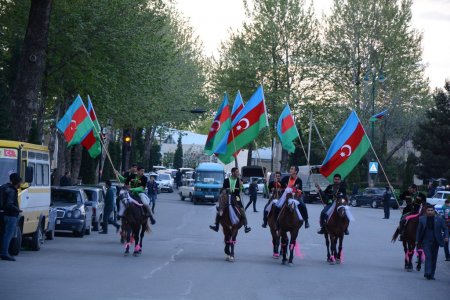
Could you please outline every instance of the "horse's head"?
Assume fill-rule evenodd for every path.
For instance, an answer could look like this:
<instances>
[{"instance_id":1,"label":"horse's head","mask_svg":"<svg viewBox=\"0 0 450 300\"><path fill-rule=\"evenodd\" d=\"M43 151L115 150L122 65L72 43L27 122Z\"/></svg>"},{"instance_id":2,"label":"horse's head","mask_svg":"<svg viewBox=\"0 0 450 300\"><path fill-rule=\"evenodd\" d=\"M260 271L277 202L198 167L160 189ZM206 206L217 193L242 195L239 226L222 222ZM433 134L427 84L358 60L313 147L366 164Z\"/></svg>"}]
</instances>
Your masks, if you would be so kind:
<instances>
[{"instance_id":1,"label":"horse's head","mask_svg":"<svg viewBox=\"0 0 450 300\"><path fill-rule=\"evenodd\" d=\"M336 206L337 212L340 217L345 217L346 213L345 208L345 206L349 204L348 203L347 199L344 197L340 197L337 199Z\"/></svg>"},{"instance_id":2,"label":"horse's head","mask_svg":"<svg viewBox=\"0 0 450 300\"><path fill-rule=\"evenodd\" d=\"M127 189L124 188L120 190L118 198L120 202L120 204L125 206L126 207L127 207L129 203L128 199L129 195L129 193Z\"/></svg>"}]
</instances>

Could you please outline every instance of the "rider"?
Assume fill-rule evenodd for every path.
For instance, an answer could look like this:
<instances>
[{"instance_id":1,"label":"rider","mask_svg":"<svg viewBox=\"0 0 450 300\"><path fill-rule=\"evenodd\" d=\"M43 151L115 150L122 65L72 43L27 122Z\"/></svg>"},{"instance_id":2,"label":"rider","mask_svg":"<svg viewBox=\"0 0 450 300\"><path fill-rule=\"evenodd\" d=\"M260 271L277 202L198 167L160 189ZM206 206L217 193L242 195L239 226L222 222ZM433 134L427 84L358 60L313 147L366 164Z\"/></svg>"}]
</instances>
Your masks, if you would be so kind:
<instances>
[{"instance_id":1,"label":"rider","mask_svg":"<svg viewBox=\"0 0 450 300\"><path fill-rule=\"evenodd\" d=\"M324 192L322 191L319 185L316 182L316 187L318 192L320 193L320 197L323 199L325 206L320 215L320 225L321 227L317 234L325 234L325 227L328 217L328 211L332 205L335 200L339 197L347 197L345 185L341 181L341 175L337 173L333 177L333 184L328 185ZM345 235L349 235L348 229L345 230Z\"/></svg>"},{"instance_id":2,"label":"rider","mask_svg":"<svg viewBox=\"0 0 450 300\"><path fill-rule=\"evenodd\" d=\"M262 227L265 228L267 227L268 215L269 212L266 211L267 206L271 203L273 199L279 199L283 192L284 192L284 188L281 183L281 171L276 171L275 174L274 180L270 182L268 188L271 194L271 196L266 204L264 208L263 215L263 222Z\"/></svg>"},{"instance_id":3,"label":"rider","mask_svg":"<svg viewBox=\"0 0 450 300\"><path fill-rule=\"evenodd\" d=\"M417 185L413 184L408 187L408 190L404 192L400 195L400 199L406 202L406 206L403 210L399 225L399 230L400 234L398 239L402 242L404 230L407 220L406 219L407 216L417 214L420 212L422 206L426 205L426 196L422 193L418 192Z\"/></svg>"},{"instance_id":4,"label":"rider","mask_svg":"<svg viewBox=\"0 0 450 300\"><path fill-rule=\"evenodd\" d=\"M291 166L290 169L290 176L285 176L281 181L281 185L286 188L287 187L292 188L294 193L300 198L299 201L298 209L299 209L301 215L305 222L305 228L309 228L310 226L308 220L308 212L306 206L300 197L302 192L302 181L298 176L299 168L296 166Z\"/></svg>"},{"instance_id":5,"label":"rider","mask_svg":"<svg viewBox=\"0 0 450 300\"><path fill-rule=\"evenodd\" d=\"M148 197L145 193L145 189L147 184L147 178L144 174L144 168L141 166L137 167L137 173L132 173L135 169L134 164L131 170L130 168L130 175L126 178L117 173L119 180L125 184L129 189L133 196L139 197L145 208L146 213L150 219L152 225L156 223L149 205L149 201Z\"/></svg>"},{"instance_id":6,"label":"rider","mask_svg":"<svg viewBox=\"0 0 450 300\"><path fill-rule=\"evenodd\" d=\"M243 219L245 230L245 234L252 230L247 224L247 220L242 202L240 197L240 193L242 186L242 184L239 178L239 169L235 167L231 169L231 174L229 178L225 179L223 185L222 190L226 190L236 197L238 208ZM221 215L219 209L216 214L215 225L210 225L209 228L215 231L218 232L219 228L219 224Z\"/></svg>"}]
</instances>

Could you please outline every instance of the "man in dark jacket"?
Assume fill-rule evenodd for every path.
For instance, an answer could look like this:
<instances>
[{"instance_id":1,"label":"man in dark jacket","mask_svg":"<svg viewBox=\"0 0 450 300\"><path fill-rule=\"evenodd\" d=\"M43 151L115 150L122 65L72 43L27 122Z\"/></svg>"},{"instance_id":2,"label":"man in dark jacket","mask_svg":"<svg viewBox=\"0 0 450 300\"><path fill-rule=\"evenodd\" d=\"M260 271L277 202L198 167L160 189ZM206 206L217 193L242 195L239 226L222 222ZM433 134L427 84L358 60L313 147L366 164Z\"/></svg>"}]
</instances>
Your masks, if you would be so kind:
<instances>
[{"instance_id":1,"label":"man in dark jacket","mask_svg":"<svg viewBox=\"0 0 450 300\"><path fill-rule=\"evenodd\" d=\"M390 208L389 204L391 196L390 189L389 187L386 187L385 193L383 195L383 200L384 214L384 218L382 219L389 219L390 215Z\"/></svg>"},{"instance_id":2,"label":"man in dark jacket","mask_svg":"<svg viewBox=\"0 0 450 300\"><path fill-rule=\"evenodd\" d=\"M111 215L114 210L115 201L116 195L114 188L112 188L112 185L110 180L106 180L105 184L107 189L105 200L105 204L103 218L103 231L99 232L101 234L107 234L108 232L108 224L113 224L116 228L116 232L118 232L120 228L120 225L113 219Z\"/></svg>"},{"instance_id":3,"label":"man in dark jacket","mask_svg":"<svg viewBox=\"0 0 450 300\"><path fill-rule=\"evenodd\" d=\"M223 185L222 190L226 190L236 197L236 203L240 211L243 221L245 229L244 228L245 234L252 230L247 224L247 220L244 208L242 203L240 194L241 190L242 184L239 178L239 169L235 167L231 169L231 174L229 178L225 179ZM215 224L208 226L214 231L218 232L219 228L220 217L221 217L219 209L218 209L215 220Z\"/></svg>"},{"instance_id":4,"label":"man in dark jacket","mask_svg":"<svg viewBox=\"0 0 450 300\"><path fill-rule=\"evenodd\" d=\"M257 192L258 190L257 179L254 179L249 185L249 196L250 200L247 204L245 208L245 211L253 202L253 208L254 212L259 212L256 210Z\"/></svg>"},{"instance_id":5,"label":"man in dark jacket","mask_svg":"<svg viewBox=\"0 0 450 300\"><path fill-rule=\"evenodd\" d=\"M0 191L2 194L0 198L4 202L2 203L4 214L3 218L4 222L4 230L1 257L2 260L15 261L15 258L9 255L9 249L10 243L16 232L18 217L21 212L19 208L18 199L18 189L20 186L22 180L18 173L12 173L9 178L10 178L10 182L0 187Z\"/></svg>"},{"instance_id":6,"label":"man in dark jacket","mask_svg":"<svg viewBox=\"0 0 450 300\"><path fill-rule=\"evenodd\" d=\"M284 188L281 183L281 172L277 171L275 173L274 180L270 182L268 187L270 195L269 199L265 206L264 205L263 218L263 222L262 227L265 228L267 227L268 217L268 213L267 209L268 205L272 202L273 199L279 199L283 193L284 192Z\"/></svg>"},{"instance_id":7,"label":"man in dark jacket","mask_svg":"<svg viewBox=\"0 0 450 300\"><path fill-rule=\"evenodd\" d=\"M70 178L70 173L68 170L66 173L65 171L64 177L63 175L60 179L60 186L72 186L71 177Z\"/></svg>"},{"instance_id":8,"label":"man in dark jacket","mask_svg":"<svg viewBox=\"0 0 450 300\"><path fill-rule=\"evenodd\" d=\"M281 184L284 188L288 187L293 189L293 190L297 195L301 195L302 191L302 181L298 176L299 168L296 166L291 166L290 169L290 176L286 176L282 178L281 183ZM302 200L300 199L296 199L300 201L299 202L298 208L303 219L304 219L305 223L305 228L309 228L310 226L308 220L308 212L306 206Z\"/></svg>"},{"instance_id":9,"label":"man in dark jacket","mask_svg":"<svg viewBox=\"0 0 450 300\"><path fill-rule=\"evenodd\" d=\"M441 217L435 215L435 211L433 206L428 204L426 207L426 215L420 217L416 235L416 242L417 248L423 248L425 255L425 260L424 277L428 280L434 280L434 278L439 247L444 247L444 242L448 242L449 233L446 225Z\"/></svg>"},{"instance_id":10,"label":"man in dark jacket","mask_svg":"<svg viewBox=\"0 0 450 300\"><path fill-rule=\"evenodd\" d=\"M321 228L318 232L318 234L325 234L325 226L327 221L328 215L327 213L333 204L333 203L338 197L342 197L346 198L347 197L345 185L341 181L341 175L336 173L333 177L333 184L328 185L324 192L317 183L316 185L317 190L320 194L321 199L323 199L325 206L320 215L320 224ZM346 230L345 234L348 235L348 230Z\"/></svg>"}]
</instances>

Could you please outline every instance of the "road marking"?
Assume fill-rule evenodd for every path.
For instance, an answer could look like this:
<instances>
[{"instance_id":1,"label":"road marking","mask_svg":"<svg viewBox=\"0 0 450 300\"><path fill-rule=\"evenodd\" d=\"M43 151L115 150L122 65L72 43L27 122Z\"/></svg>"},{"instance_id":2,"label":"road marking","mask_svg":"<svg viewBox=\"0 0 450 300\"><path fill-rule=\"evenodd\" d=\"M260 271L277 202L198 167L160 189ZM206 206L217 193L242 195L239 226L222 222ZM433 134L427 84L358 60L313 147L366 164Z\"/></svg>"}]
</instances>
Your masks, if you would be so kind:
<instances>
[{"instance_id":1,"label":"road marking","mask_svg":"<svg viewBox=\"0 0 450 300\"><path fill-rule=\"evenodd\" d=\"M183 296L189 296L191 294L193 285L193 281L191 280L186 281L188 282L188 286L186 290L182 295Z\"/></svg>"},{"instance_id":2,"label":"road marking","mask_svg":"<svg viewBox=\"0 0 450 300\"><path fill-rule=\"evenodd\" d=\"M181 254L184 250L185 249L180 249L173 255L172 255L170 259L160 266L152 270L151 271L148 275L143 276L143 279L149 279L157 272L161 270L167 266L172 262L175 262L175 257Z\"/></svg>"}]
</instances>

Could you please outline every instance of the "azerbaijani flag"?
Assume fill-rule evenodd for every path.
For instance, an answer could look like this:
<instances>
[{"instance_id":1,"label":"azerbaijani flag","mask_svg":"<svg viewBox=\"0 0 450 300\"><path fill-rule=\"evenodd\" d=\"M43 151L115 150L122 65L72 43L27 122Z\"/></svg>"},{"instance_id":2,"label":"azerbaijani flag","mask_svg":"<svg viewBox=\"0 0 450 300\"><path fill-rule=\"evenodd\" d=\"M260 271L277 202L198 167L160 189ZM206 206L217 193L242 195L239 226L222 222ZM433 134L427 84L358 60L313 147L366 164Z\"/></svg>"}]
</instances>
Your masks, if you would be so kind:
<instances>
[{"instance_id":1,"label":"azerbaijani flag","mask_svg":"<svg viewBox=\"0 0 450 300\"><path fill-rule=\"evenodd\" d=\"M287 150L288 152L293 153L295 152L295 146L293 141L300 136L297 129L290 109L287 103L281 114L278 120L277 125L277 132L281 142L283 148Z\"/></svg>"},{"instance_id":2,"label":"azerbaijani flag","mask_svg":"<svg viewBox=\"0 0 450 300\"><path fill-rule=\"evenodd\" d=\"M242 110L244 107L244 105L243 100L241 96L240 91L238 91L234 102L233 105L231 116L231 121L233 121ZM240 151L241 150L238 150L232 155L236 158Z\"/></svg>"},{"instance_id":3,"label":"azerbaijani flag","mask_svg":"<svg viewBox=\"0 0 450 300\"><path fill-rule=\"evenodd\" d=\"M351 172L368 150L370 146L370 142L360 121L355 111L352 111L349 117L334 139L329 149L320 169L320 173L324 175L330 182L332 182L334 174L339 173L343 179Z\"/></svg>"},{"instance_id":4,"label":"azerbaijani flag","mask_svg":"<svg viewBox=\"0 0 450 300\"><path fill-rule=\"evenodd\" d=\"M228 103L228 98L226 93L225 93L223 101L217 112L213 122L212 122L207 139L205 145L204 152L210 155L214 154L216 149L220 143L228 133L231 125L230 116L231 116L230 109Z\"/></svg>"},{"instance_id":5,"label":"azerbaijani flag","mask_svg":"<svg viewBox=\"0 0 450 300\"><path fill-rule=\"evenodd\" d=\"M92 120L91 120L80 96L78 95L74 101L70 106L61 120L57 123L57 127L64 135L66 142L68 142L68 147L74 145L79 144L94 127Z\"/></svg>"},{"instance_id":6,"label":"azerbaijani flag","mask_svg":"<svg viewBox=\"0 0 450 300\"><path fill-rule=\"evenodd\" d=\"M221 142L216 152L219 153L218 157L225 165L231 162L235 159L233 155L255 139L263 128L268 127L268 123L266 107L264 99L264 95L262 86L259 86L248 102L241 111L236 116L232 122L230 131L227 139Z\"/></svg>"},{"instance_id":7,"label":"azerbaijani flag","mask_svg":"<svg viewBox=\"0 0 450 300\"><path fill-rule=\"evenodd\" d=\"M92 121L93 125L93 129L85 136L81 142L81 143L88 151L90 156L93 158L97 157L101 152L100 135L101 128L96 116L92 103L89 96L88 97L88 106L87 111L89 116Z\"/></svg>"},{"instance_id":8,"label":"azerbaijani flag","mask_svg":"<svg viewBox=\"0 0 450 300\"><path fill-rule=\"evenodd\" d=\"M388 110L387 109L379 113L372 116L371 115L370 121L373 122L377 121L377 120L381 119L387 114Z\"/></svg>"}]
</instances>

